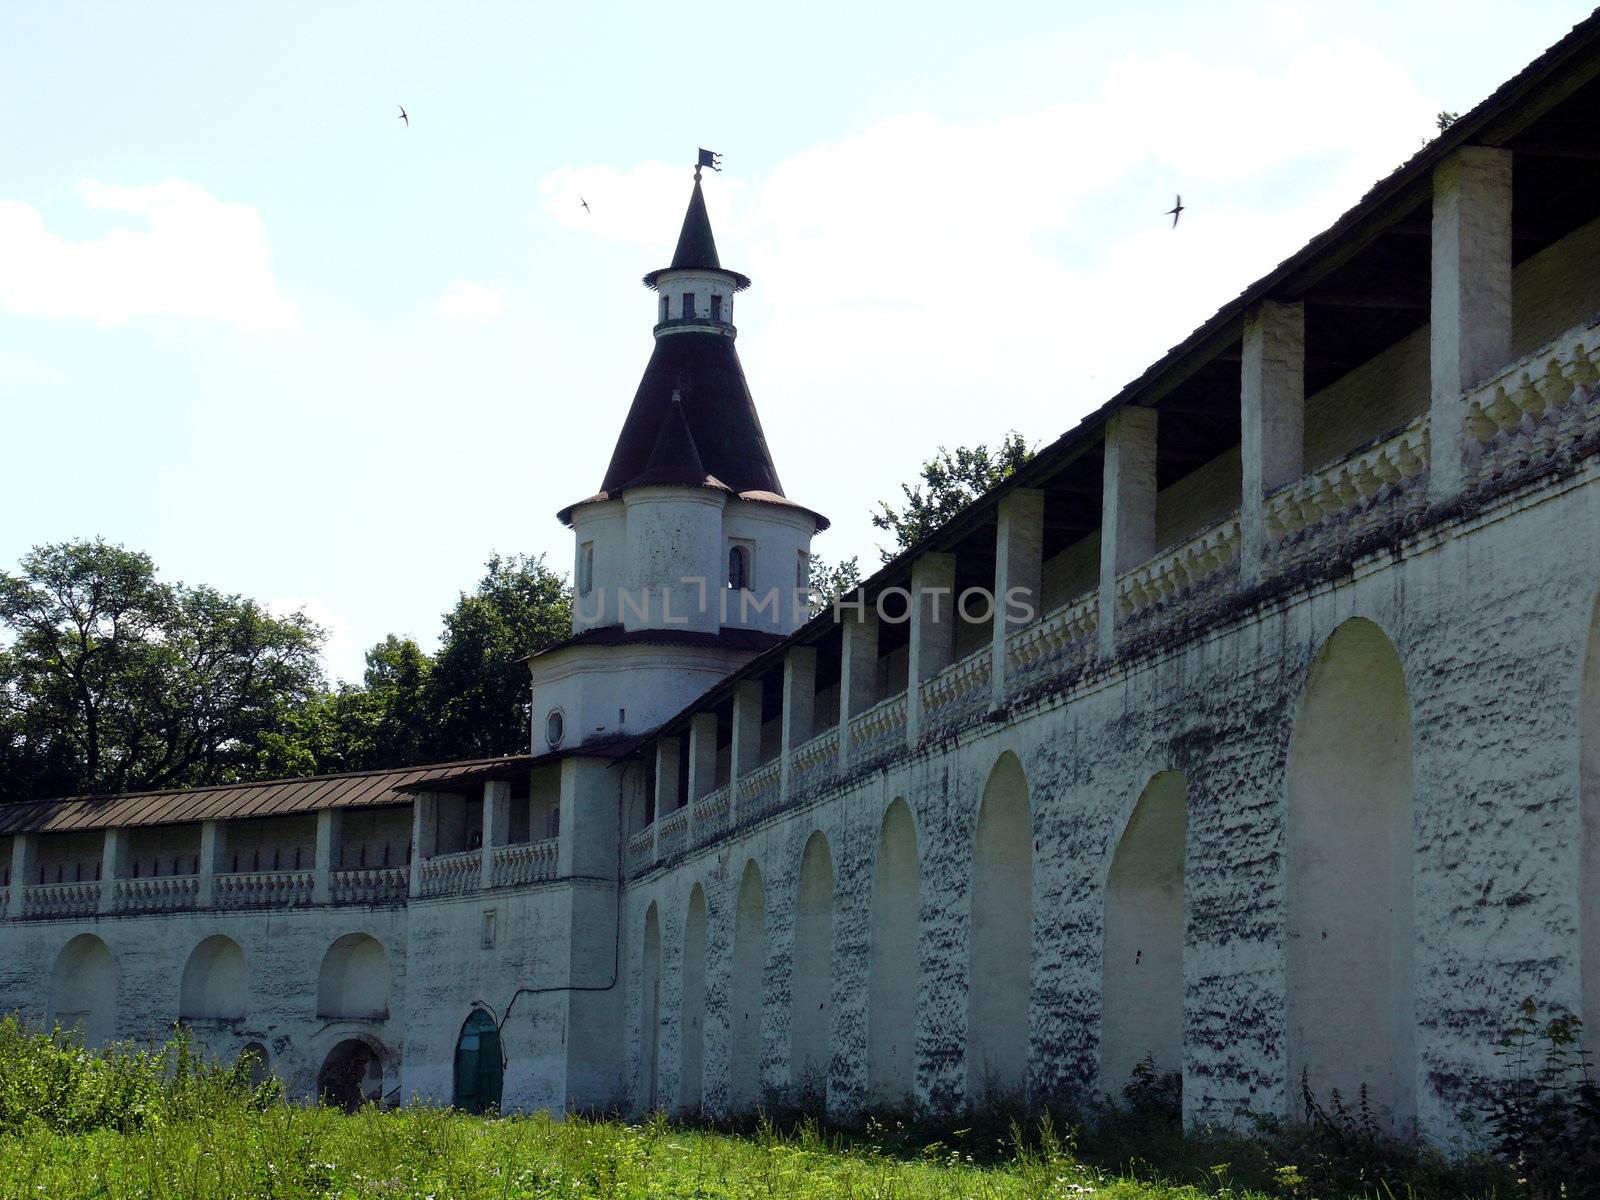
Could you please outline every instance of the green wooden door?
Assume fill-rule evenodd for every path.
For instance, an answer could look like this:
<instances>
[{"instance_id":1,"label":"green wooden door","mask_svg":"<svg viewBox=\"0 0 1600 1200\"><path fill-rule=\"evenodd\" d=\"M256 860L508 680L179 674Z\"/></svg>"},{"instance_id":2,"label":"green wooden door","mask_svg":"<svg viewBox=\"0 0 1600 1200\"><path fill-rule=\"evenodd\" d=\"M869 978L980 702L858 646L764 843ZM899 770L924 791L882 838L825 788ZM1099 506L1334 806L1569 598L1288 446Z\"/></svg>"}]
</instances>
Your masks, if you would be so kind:
<instances>
[{"instance_id":1,"label":"green wooden door","mask_svg":"<svg viewBox=\"0 0 1600 1200\"><path fill-rule=\"evenodd\" d=\"M481 1009L473 1012L464 1023L456 1049L455 1066L454 1106L467 1112L480 1113L500 1107L502 1093L503 1071L501 1043L497 1027L491 1017Z\"/></svg>"}]
</instances>

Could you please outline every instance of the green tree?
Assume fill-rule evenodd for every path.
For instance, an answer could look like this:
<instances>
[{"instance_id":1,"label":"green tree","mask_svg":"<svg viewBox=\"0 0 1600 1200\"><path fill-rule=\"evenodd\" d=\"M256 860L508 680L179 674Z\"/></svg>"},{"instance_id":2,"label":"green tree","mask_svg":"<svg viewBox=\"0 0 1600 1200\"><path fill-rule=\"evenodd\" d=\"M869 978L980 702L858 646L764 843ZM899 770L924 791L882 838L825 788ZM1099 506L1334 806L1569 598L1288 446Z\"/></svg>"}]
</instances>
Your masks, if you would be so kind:
<instances>
[{"instance_id":1,"label":"green tree","mask_svg":"<svg viewBox=\"0 0 1600 1200\"><path fill-rule=\"evenodd\" d=\"M898 509L888 501L881 501L871 519L874 526L894 534L895 546L879 550L885 563L920 540L984 492L1010 476L1032 457L1033 451L1018 432L1010 430L993 452L984 444L950 450L941 445L936 455L922 464L919 484L900 484L904 502Z\"/></svg>"},{"instance_id":2,"label":"green tree","mask_svg":"<svg viewBox=\"0 0 1600 1200\"><path fill-rule=\"evenodd\" d=\"M835 599L855 588L860 582L859 560L856 555L832 565L820 557L812 555L809 564L809 591L810 595L809 614L815 616L829 608Z\"/></svg>"},{"instance_id":3,"label":"green tree","mask_svg":"<svg viewBox=\"0 0 1600 1200\"><path fill-rule=\"evenodd\" d=\"M22 558L17 574L0 572L0 620L14 636L0 673L6 699L0 710L8 756L24 759L17 777L3 783L12 798L49 792L111 792L224 781L253 774L262 739L282 724L288 712L321 690L320 630L301 614L277 618L246 597L159 581L150 557L96 539L36 547Z\"/></svg>"},{"instance_id":4,"label":"green tree","mask_svg":"<svg viewBox=\"0 0 1600 1200\"><path fill-rule=\"evenodd\" d=\"M530 677L523 657L565 639L571 632L570 596L565 578L547 568L542 556L492 556L474 593L462 593L455 607L444 616L445 629L441 646L434 659L429 688L438 722L434 757L444 760L526 752L529 744Z\"/></svg>"}]
</instances>

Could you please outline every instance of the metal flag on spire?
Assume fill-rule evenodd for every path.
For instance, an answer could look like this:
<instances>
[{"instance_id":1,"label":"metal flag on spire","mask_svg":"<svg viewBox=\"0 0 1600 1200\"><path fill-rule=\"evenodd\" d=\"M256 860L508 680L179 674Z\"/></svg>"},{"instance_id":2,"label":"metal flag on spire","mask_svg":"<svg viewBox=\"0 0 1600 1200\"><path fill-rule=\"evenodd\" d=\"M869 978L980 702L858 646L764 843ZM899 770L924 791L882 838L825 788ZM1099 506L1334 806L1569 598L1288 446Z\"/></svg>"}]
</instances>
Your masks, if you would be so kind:
<instances>
[{"instance_id":1,"label":"metal flag on spire","mask_svg":"<svg viewBox=\"0 0 1600 1200\"><path fill-rule=\"evenodd\" d=\"M721 170L720 162L721 154L699 147L697 164L695 173L698 180L701 169L707 167L717 171Z\"/></svg>"}]
</instances>

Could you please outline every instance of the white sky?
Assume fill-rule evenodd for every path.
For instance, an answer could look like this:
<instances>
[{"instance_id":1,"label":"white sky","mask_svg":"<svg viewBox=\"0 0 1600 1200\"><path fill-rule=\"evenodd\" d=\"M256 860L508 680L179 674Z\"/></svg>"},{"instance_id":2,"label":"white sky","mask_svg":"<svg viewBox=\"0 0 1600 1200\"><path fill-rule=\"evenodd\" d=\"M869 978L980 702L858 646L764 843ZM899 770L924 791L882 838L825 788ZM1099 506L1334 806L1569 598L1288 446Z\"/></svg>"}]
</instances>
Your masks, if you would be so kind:
<instances>
[{"instance_id":1,"label":"white sky","mask_svg":"<svg viewBox=\"0 0 1600 1200\"><path fill-rule=\"evenodd\" d=\"M330 673L358 678L363 648L394 631L433 645L440 615L493 551L542 552L569 570L571 542L553 512L596 488L649 350L654 304L637 280L670 257L698 144L726 156L706 188L723 262L755 279L736 305L741 353L787 493L834 519L816 552L878 561L867 513L938 446L995 440L1014 427L1038 444L1053 439L1348 206L1431 134L1438 109L1466 110L1587 14L1583 3L1068 4L558 5L111 6L11 0L0 15L0 430L8 488L0 516L0 568L35 543L98 534L150 552L167 575L306 610L330 629ZM1176 232L1162 214L1179 191L1188 207Z\"/></svg>"}]
</instances>

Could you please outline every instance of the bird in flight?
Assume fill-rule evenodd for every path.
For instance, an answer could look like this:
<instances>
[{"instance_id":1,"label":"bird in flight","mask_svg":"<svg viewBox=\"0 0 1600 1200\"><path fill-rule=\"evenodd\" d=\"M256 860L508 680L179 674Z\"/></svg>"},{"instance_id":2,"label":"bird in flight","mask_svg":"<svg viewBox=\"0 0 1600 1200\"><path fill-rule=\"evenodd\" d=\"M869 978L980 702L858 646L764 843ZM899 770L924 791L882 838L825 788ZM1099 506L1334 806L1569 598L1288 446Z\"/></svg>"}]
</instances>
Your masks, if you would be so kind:
<instances>
[{"instance_id":1,"label":"bird in flight","mask_svg":"<svg viewBox=\"0 0 1600 1200\"><path fill-rule=\"evenodd\" d=\"M405 122L406 126L409 127L409 118L403 106L399 106L399 113L398 118Z\"/></svg>"},{"instance_id":2,"label":"bird in flight","mask_svg":"<svg viewBox=\"0 0 1600 1200\"><path fill-rule=\"evenodd\" d=\"M1171 215L1173 218L1172 228L1176 228L1181 214L1185 207L1182 203L1181 198L1181 194L1175 195L1175 207L1163 215Z\"/></svg>"},{"instance_id":3,"label":"bird in flight","mask_svg":"<svg viewBox=\"0 0 1600 1200\"><path fill-rule=\"evenodd\" d=\"M585 199L580 194L580 205L584 208L586 212L591 212L590 207Z\"/></svg>"}]
</instances>

